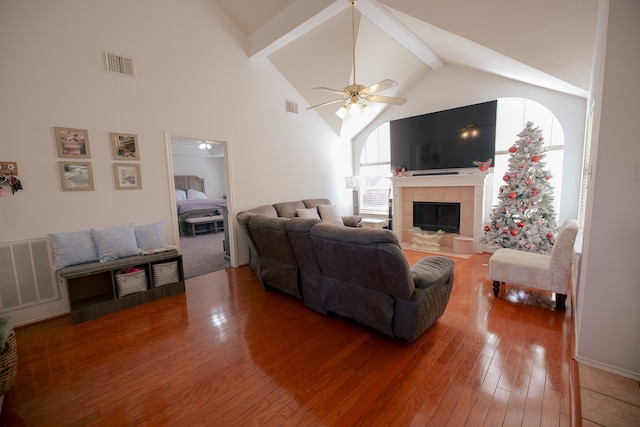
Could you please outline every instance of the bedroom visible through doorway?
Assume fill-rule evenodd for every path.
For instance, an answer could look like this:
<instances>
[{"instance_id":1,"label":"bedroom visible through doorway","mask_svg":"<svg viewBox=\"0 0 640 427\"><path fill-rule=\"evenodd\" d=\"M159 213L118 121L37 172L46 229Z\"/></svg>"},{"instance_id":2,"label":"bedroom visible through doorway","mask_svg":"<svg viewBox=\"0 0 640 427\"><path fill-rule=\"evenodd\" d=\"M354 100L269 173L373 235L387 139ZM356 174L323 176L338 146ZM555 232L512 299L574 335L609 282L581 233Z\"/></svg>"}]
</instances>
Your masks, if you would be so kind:
<instances>
[{"instance_id":1,"label":"bedroom visible through doorway","mask_svg":"<svg viewBox=\"0 0 640 427\"><path fill-rule=\"evenodd\" d=\"M174 225L178 235L183 259L185 278L196 277L231 266L231 232L226 215L230 198L228 180L227 150L226 141L171 135L169 145L173 175L174 193L176 204L176 221ZM218 218L224 219L223 222L211 222Z\"/></svg>"}]
</instances>

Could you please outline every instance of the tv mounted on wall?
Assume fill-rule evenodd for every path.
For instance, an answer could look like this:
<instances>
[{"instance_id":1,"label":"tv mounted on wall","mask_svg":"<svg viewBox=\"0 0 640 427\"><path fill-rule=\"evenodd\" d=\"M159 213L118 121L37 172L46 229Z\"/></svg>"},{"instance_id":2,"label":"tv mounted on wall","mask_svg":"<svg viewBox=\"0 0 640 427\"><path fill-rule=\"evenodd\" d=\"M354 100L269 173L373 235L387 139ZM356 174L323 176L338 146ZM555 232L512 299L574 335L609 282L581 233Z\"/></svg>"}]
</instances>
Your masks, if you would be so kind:
<instances>
[{"instance_id":1,"label":"tv mounted on wall","mask_svg":"<svg viewBox=\"0 0 640 427\"><path fill-rule=\"evenodd\" d=\"M497 100L396 120L390 122L390 155L391 163L399 167L404 166L415 175L425 172L433 171L441 173L450 170L475 167L473 161L495 160L495 145Z\"/></svg>"}]
</instances>

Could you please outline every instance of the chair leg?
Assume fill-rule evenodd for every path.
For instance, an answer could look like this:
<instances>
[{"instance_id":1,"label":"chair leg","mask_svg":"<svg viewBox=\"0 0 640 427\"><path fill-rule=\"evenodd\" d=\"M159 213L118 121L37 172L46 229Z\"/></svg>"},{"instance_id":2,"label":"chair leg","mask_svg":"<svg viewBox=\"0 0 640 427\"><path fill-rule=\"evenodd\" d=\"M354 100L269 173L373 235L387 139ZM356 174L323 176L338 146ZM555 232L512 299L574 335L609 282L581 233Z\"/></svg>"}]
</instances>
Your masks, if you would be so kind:
<instances>
[{"instance_id":1,"label":"chair leg","mask_svg":"<svg viewBox=\"0 0 640 427\"><path fill-rule=\"evenodd\" d=\"M498 298L500 286L500 282L498 281L493 281L493 288L494 296Z\"/></svg>"},{"instance_id":2,"label":"chair leg","mask_svg":"<svg viewBox=\"0 0 640 427\"><path fill-rule=\"evenodd\" d=\"M566 299L567 295L565 294L560 294L556 293L556 308L560 310L565 311L566 307Z\"/></svg>"}]
</instances>

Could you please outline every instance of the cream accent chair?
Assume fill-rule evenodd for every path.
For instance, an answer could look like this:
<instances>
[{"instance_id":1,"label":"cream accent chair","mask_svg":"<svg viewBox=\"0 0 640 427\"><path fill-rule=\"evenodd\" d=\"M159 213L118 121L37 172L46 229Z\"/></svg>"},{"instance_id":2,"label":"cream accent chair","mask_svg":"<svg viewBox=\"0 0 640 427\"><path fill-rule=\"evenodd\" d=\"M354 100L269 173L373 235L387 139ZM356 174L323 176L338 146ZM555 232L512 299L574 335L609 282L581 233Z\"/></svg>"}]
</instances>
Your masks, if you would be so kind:
<instances>
[{"instance_id":1,"label":"cream accent chair","mask_svg":"<svg viewBox=\"0 0 640 427\"><path fill-rule=\"evenodd\" d=\"M493 282L494 296L498 296L501 283L510 283L532 288L550 291L556 294L556 308L564 310L569 282L570 268L575 240L578 230L578 222L573 219L568 219L563 224L559 232L550 255L527 252L506 248L498 249L490 258L489 263L490 277Z\"/></svg>"}]
</instances>

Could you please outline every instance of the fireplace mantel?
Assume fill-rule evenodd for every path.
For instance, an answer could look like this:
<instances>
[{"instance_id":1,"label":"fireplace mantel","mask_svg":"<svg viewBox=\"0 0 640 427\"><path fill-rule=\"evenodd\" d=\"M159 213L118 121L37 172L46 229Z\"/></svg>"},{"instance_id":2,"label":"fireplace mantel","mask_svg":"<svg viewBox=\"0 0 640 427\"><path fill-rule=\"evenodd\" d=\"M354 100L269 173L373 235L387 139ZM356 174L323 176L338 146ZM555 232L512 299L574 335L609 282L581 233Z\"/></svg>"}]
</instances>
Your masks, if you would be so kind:
<instances>
[{"instance_id":1,"label":"fireplace mantel","mask_svg":"<svg viewBox=\"0 0 640 427\"><path fill-rule=\"evenodd\" d=\"M483 245L478 241L484 234L483 227L491 209L491 191L493 175L489 173L464 173L462 174L394 177L391 179L393 188L393 231L397 233L401 241L410 241L411 236L408 232L412 227L413 201L436 202L459 202L461 206L460 236L474 237L474 252L483 252Z\"/></svg>"},{"instance_id":2,"label":"fireplace mantel","mask_svg":"<svg viewBox=\"0 0 640 427\"><path fill-rule=\"evenodd\" d=\"M391 178L394 188L399 187L440 187L457 186L461 187L466 186L479 186L483 188L485 187L487 179L492 177L492 174L473 174L470 173L466 174L436 175L395 177Z\"/></svg>"}]
</instances>

